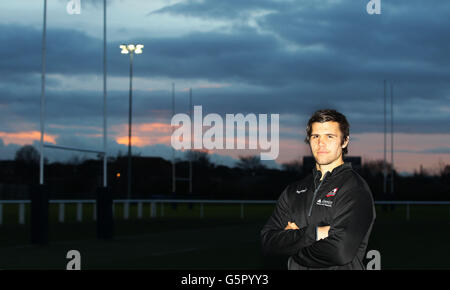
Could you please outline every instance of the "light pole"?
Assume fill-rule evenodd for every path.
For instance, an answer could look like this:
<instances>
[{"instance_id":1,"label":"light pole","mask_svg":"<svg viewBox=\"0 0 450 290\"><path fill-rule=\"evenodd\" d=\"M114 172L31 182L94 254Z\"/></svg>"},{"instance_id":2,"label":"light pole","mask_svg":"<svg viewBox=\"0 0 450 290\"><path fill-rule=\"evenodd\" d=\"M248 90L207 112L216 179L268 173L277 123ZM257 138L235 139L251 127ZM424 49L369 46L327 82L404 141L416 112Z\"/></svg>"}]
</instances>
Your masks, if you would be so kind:
<instances>
[{"instance_id":1,"label":"light pole","mask_svg":"<svg viewBox=\"0 0 450 290\"><path fill-rule=\"evenodd\" d=\"M127 196L130 200L131 190L131 141L132 119L132 72L133 54L142 54L142 48L145 46L140 44L136 45L132 44L126 45L120 45L122 55L123 54L130 54L130 76L129 99L129 122L128 151L128 175Z\"/></svg>"}]
</instances>

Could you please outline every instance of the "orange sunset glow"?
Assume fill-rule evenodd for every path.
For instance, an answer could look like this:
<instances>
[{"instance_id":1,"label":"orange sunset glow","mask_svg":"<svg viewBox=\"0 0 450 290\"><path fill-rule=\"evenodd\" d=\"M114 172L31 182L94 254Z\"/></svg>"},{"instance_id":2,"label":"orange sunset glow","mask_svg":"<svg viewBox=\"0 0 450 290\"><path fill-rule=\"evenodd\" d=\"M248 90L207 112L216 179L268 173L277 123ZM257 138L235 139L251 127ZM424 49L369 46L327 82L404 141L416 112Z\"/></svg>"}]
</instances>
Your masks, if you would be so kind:
<instances>
[{"instance_id":1,"label":"orange sunset glow","mask_svg":"<svg viewBox=\"0 0 450 290\"><path fill-rule=\"evenodd\" d=\"M141 147L158 144L164 144L169 145L170 143L171 126L169 124L159 123L142 123L133 125L132 130L132 136L131 140L132 146ZM128 124L122 124L113 126L112 130L115 141L119 144L126 145L128 146Z\"/></svg>"},{"instance_id":2,"label":"orange sunset glow","mask_svg":"<svg viewBox=\"0 0 450 290\"><path fill-rule=\"evenodd\" d=\"M6 145L11 144L25 145L34 143L32 142L35 141L40 141L40 137L41 135L40 131L24 131L20 132L0 132L0 137ZM57 135L44 134L44 142L49 143L56 144L55 138L56 140Z\"/></svg>"}]
</instances>

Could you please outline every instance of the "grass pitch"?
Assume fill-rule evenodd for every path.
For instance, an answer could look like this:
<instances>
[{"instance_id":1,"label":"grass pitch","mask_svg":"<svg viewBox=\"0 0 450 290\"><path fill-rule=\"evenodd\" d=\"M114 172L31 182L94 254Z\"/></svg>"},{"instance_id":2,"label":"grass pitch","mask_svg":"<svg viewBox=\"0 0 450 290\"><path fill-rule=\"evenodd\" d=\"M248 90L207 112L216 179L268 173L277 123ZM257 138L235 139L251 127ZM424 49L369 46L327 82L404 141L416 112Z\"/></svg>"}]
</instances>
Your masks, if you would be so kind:
<instances>
[{"instance_id":1,"label":"grass pitch","mask_svg":"<svg viewBox=\"0 0 450 290\"><path fill-rule=\"evenodd\" d=\"M199 206L179 205L175 208L170 205L164 205L164 217L159 206L157 218L150 218L150 208L143 207L143 218L138 220L136 206L131 207L129 220L123 220L123 205L115 205L115 234L112 240L97 240L96 235L96 225L92 215L92 211L87 208L83 210L83 222L76 222L74 208L66 207L68 216L63 223L57 223L57 207L52 205L50 217L49 244L44 246L30 245L29 224L19 225L13 214L3 220L0 230L0 269L64 269L69 261L66 257L67 251L75 249L81 253L81 269L286 269L286 259L261 256L259 232L273 210L273 205L246 205L244 218L240 218L241 210L239 205L205 205L201 219ZM448 208L436 206L410 208L410 220L406 221L405 208L398 206L392 211L383 211L381 207L377 207L377 219L372 232L368 250L374 249L381 253L381 269L450 269L450 258L447 247L450 243Z\"/></svg>"}]
</instances>

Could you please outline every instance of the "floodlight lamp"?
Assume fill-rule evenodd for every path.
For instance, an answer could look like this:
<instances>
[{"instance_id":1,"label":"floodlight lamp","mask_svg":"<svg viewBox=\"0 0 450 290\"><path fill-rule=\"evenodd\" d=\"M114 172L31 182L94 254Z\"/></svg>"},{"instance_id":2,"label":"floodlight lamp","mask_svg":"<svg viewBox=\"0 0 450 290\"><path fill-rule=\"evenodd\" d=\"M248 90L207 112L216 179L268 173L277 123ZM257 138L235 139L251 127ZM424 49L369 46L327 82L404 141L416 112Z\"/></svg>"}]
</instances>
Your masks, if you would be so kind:
<instances>
[{"instance_id":1,"label":"floodlight lamp","mask_svg":"<svg viewBox=\"0 0 450 290\"><path fill-rule=\"evenodd\" d=\"M128 54L129 52L126 46L127 45L122 45L118 46L123 50L121 50L121 54Z\"/></svg>"},{"instance_id":2,"label":"floodlight lamp","mask_svg":"<svg viewBox=\"0 0 450 290\"><path fill-rule=\"evenodd\" d=\"M137 54L141 54L142 52L142 48L144 48L144 45L140 44L138 44L137 46L136 44L135 53Z\"/></svg>"}]
</instances>

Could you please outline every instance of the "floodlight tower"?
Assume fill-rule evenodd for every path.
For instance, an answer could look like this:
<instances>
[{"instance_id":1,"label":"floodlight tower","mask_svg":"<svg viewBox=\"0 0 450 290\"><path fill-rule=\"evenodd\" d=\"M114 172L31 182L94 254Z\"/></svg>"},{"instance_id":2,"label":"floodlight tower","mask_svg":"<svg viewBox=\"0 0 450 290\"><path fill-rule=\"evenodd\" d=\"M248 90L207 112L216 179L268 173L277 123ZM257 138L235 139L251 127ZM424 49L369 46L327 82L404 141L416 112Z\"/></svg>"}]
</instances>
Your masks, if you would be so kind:
<instances>
[{"instance_id":1,"label":"floodlight tower","mask_svg":"<svg viewBox=\"0 0 450 290\"><path fill-rule=\"evenodd\" d=\"M133 65L133 54L141 54L143 49L144 45L140 44L135 45L133 44L129 44L127 45L120 45L122 55L123 54L130 54L130 75L129 98L129 123L128 130L129 128L128 145L128 175L127 196L130 200L131 192L131 148L132 144L131 140L132 122L132 87Z\"/></svg>"}]
</instances>

